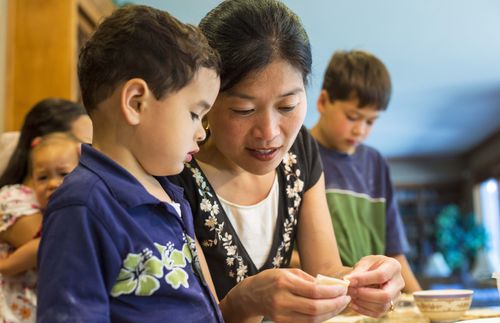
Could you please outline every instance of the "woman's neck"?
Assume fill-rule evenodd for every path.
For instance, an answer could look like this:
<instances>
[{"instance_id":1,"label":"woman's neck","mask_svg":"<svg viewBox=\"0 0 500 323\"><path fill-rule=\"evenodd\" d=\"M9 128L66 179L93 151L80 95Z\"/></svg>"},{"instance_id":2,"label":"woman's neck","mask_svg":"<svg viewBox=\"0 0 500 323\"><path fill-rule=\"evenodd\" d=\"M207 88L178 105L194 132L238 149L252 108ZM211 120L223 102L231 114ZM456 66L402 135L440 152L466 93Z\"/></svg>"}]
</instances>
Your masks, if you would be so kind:
<instances>
[{"instance_id":1,"label":"woman's neck","mask_svg":"<svg viewBox=\"0 0 500 323\"><path fill-rule=\"evenodd\" d=\"M226 200L239 205L253 205L261 201L268 196L274 182L276 172L274 171L264 175L257 175L249 172L239 166L226 158L216 147L208 142L206 142L196 157L197 162L217 194Z\"/></svg>"}]
</instances>

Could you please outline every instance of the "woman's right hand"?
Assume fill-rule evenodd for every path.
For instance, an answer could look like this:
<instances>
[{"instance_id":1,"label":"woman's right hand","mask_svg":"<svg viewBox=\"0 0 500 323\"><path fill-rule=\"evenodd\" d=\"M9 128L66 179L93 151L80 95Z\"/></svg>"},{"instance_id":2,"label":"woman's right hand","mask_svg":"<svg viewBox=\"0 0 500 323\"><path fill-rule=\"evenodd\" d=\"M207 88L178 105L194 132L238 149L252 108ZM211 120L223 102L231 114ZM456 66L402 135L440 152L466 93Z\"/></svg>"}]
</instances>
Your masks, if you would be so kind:
<instances>
[{"instance_id":1,"label":"woman's right hand","mask_svg":"<svg viewBox=\"0 0 500 323\"><path fill-rule=\"evenodd\" d=\"M347 289L342 286L321 285L316 284L313 277L299 269L269 269L251 277L247 278L233 288L220 303L224 318L228 322L260 322L263 316L276 322L322 322L336 315L344 309L350 301L350 297L346 295Z\"/></svg>"}]
</instances>

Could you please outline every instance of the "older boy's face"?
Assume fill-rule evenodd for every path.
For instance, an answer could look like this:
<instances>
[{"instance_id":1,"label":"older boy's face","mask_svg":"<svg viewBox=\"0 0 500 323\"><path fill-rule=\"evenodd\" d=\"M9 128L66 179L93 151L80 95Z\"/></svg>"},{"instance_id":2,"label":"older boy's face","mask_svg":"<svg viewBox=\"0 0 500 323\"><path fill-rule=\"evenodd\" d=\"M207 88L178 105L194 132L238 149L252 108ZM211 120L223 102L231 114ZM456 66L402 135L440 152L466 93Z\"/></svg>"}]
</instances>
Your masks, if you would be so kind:
<instances>
[{"instance_id":1,"label":"older boy's face","mask_svg":"<svg viewBox=\"0 0 500 323\"><path fill-rule=\"evenodd\" d=\"M320 128L321 138L319 139L320 143L329 148L331 148L343 153L352 154L355 152L357 146L367 138L371 131L374 124L380 113L375 106L370 105L360 108L358 99L354 98L349 100L337 100L331 103L328 98L318 101L318 107L321 115L319 124ZM323 90L321 95L328 95Z\"/></svg>"},{"instance_id":2,"label":"older boy's face","mask_svg":"<svg viewBox=\"0 0 500 323\"><path fill-rule=\"evenodd\" d=\"M148 106L141 118L141 123L137 131L134 144L134 155L146 172L152 175L161 176L178 174L182 171L184 162L192 160L192 155L199 151L198 142L204 139L206 134L201 122L202 117L207 113L215 100L219 90L220 80L215 71L205 68L201 68L190 83L178 91L170 94L165 98L157 101L154 97L149 99Z\"/></svg>"}]
</instances>

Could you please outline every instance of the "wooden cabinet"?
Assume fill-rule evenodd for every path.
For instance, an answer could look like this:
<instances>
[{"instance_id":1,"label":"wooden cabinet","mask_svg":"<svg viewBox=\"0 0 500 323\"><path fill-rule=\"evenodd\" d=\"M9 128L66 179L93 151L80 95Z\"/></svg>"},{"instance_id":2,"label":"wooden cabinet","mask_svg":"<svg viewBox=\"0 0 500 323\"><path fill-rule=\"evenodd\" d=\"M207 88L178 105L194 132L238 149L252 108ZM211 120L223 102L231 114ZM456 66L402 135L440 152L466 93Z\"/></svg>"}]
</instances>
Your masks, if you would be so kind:
<instances>
[{"instance_id":1,"label":"wooden cabinet","mask_svg":"<svg viewBox=\"0 0 500 323\"><path fill-rule=\"evenodd\" d=\"M8 2L7 49L7 61L5 125L4 130L19 130L26 113L37 101L49 97L59 97L79 101L79 93L76 67L77 63L78 50L83 41L88 37L102 18L110 14L114 8L111 0L12 0Z\"/></svg>"}]
</instances>

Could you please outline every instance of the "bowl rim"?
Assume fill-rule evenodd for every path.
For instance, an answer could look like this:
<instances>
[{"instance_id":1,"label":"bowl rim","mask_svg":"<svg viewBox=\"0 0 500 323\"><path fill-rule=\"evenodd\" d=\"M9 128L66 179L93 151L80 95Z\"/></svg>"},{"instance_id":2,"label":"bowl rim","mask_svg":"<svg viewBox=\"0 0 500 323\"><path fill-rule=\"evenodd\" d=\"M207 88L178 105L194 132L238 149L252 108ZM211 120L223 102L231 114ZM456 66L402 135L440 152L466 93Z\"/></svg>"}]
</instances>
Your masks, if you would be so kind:
<instances>
[{"instance_id":1,"label":"bowl rim","mask_svg":"<svg viewBox=\"0 0 500 323\"><path fill-rule=\"evenodd\" d=\"M460 297L464 297L472 295L474 293L473 290L463 289L438 289L434 290L424 290L413 292L413 296L417 298L439 298Z\"/></svg>"}]
</instances>

